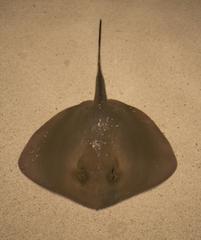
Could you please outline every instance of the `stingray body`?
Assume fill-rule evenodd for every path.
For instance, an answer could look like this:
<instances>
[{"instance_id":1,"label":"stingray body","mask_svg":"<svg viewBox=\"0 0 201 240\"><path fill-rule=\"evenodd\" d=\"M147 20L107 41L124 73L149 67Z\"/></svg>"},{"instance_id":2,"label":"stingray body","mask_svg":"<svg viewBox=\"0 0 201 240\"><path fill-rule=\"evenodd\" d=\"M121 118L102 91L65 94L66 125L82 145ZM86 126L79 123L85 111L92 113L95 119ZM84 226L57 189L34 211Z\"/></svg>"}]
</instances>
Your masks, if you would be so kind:
<instances>
[{"instance_id":1,"label":"stingray body","mask_svg":"<svg viewBox=\"0 0 201 240\"><path fill-rule=\"evenodd\" d=\"M19 159L19 166L22 172L29 178L36 183L50 190L66 197L89 208L100 209L110 206L123 200L147 190L159 184L169 177L175 171L177 164L176 159L172 149L168 141L153 121L144 113L138 109L125 104L119 101L107 99L104 80L101 69L100 57L101 35L101 22L100 20L99 35L98 68L95 97L93 101L85 101L78 105L69 108L57 114L36 131L26 145Z\"/></svg>"}]
</instances>

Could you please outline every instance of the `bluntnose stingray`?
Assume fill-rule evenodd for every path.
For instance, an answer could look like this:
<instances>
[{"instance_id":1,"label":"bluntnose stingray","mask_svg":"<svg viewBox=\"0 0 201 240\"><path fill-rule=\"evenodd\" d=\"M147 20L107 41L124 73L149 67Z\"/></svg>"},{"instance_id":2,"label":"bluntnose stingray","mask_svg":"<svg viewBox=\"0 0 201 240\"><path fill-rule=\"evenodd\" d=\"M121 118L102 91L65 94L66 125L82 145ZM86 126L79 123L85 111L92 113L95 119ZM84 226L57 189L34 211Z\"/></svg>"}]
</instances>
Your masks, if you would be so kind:
<instances>
[{"instance_id":1,"label":"bluntnose stingray","mask_svg":"<svg viewBox=\"0 0 201 240\"><path fill-rule=\"evenodd\" d=\"M64 196L78 203L90 208L97 209L101 209L112 205L130 197L150 189L162 182L172 175L176 168L177 164L174 153L168 141L153 121L144 113L138 109L116 100L107 99L104 79L101 68L101 58L100 54L101 46L101 20L99 29L98 60L98 68L96 80L96 86L95 97L93 101L85 101L75 106L66 109L54 116L35 132L26 145L19 159L19 167L24 174L33 181L49 190Z\"/></svg>"}]
</instances>

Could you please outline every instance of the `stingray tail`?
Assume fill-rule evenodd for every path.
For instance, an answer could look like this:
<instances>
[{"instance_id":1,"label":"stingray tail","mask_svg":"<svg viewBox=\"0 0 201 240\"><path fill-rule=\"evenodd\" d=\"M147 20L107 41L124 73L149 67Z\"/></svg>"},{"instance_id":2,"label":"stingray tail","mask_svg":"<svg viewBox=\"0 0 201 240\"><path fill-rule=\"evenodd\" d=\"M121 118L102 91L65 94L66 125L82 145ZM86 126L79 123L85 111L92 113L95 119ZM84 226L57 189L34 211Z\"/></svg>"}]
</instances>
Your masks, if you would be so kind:
<instances>
[{"instance_id":1,"label":"stingray tail","mask_svg":"<svg viewBox=\"0 0 201 240\"><path fill-rule=\"evenodd\" d=\"M107 99L105 85L105 81L102 73L101 64L101 36L102 24L102 20L100 20L99 29L99 33L98 50L98 69L96 79L96 86L95 93L94 102L99 104L100 103L105 102Z\"/></svg>"}]
</instances>

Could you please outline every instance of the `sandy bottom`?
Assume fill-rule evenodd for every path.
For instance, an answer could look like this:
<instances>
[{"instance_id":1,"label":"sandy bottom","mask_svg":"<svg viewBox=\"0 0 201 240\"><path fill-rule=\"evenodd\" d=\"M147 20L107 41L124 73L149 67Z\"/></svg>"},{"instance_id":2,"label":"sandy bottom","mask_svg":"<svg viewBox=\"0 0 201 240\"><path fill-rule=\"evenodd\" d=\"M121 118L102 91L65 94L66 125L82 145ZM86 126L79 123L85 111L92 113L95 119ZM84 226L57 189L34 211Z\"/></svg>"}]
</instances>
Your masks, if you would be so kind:
<instances>
[{"instance_id":1,"label":"sandy bottom","mask_svg":"<svg viewBox=\"0 0 201 240\"><path fill-rule=\"evenodd\" d=\"M201 239L201 81L201 1L173 0L144 0L140 1L86 0L63 0L13 1L0 1L0 240L7 240L60 240L101 239L144 240L197 240ZM17 162L22 149L34 131L55 114L63 109L85 100L93 98L96 72L97 40L99 18L103 18L102 63L109 97L117 99L141 109L154 120L170 141L178 160L178 168L174 175L164 183L152 190L100 211L91 210L45 190L28 180L18 169Z\"/></svg>"}]
</instances>

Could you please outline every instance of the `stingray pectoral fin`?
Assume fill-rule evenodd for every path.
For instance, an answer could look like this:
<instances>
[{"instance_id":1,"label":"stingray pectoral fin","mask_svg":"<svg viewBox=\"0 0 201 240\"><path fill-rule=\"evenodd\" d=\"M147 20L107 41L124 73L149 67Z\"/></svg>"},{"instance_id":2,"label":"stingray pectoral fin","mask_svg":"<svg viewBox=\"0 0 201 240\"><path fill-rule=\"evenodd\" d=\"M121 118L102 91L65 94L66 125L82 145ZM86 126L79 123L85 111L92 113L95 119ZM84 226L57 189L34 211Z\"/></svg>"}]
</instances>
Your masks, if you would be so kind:
<instances>
[{"instance_id":1,"label":"stingray pectoral fin","mask_svg":"<svg viewBox=\"0 0 201 240\"><path fill-rule=\"evenodd\" d=\"M49 140L49 136L53 133L52 132L56 125L60 123L65 116L67 112L68 111L64 110L53 117L40 127L31 137L25 146L20 156L18 163L18 165L20 169L24 174L25 175L33 181L39 184L44 185L48 185L48 178L47 178L45 170L43 168L43 161L44 163L43 155L43 151L46 145Z\"/></svg>"},{"instance_id":2,"label":"stingray pectoral fin","mask_svg":"<svg viewBox=\"0 0 201 240\"><path fill-rule=\"evenodd\" d=\"M123 199L127 195L131 196L147 190L158 185L171 176L176 169L177 165L177 161L171 146L164 135L153 121L144 113L136 108L127 105L117 101L112 102L116 107L122 118L122 123L120 122L115 141L114 150L119 160L119 166L123 169L124 183L120 191Z\"/></svg>"},{"instance_id":3,"label":"stingray pectoral fin","mask_svg":"<svg viewBox=\"0 0 201 240\"><path fill-rule=\"evenodd\" d=\"M53 191L59 192L57 190L58 181L58 177L63 168L62 158L62 154L64 154L64 150L69 152L76 146L76 142L81 138L80 129L82 130L84 128L81 116L88 114L89 106L92 106L92 101L87 101L78 105L68 108L57 114L48 121L43 125L33 134L24 148L20 156L18 163L19 167L24 174L33 181L38 184Z\"/></svg>"}]
</instances>

